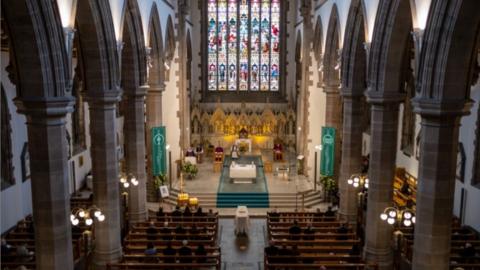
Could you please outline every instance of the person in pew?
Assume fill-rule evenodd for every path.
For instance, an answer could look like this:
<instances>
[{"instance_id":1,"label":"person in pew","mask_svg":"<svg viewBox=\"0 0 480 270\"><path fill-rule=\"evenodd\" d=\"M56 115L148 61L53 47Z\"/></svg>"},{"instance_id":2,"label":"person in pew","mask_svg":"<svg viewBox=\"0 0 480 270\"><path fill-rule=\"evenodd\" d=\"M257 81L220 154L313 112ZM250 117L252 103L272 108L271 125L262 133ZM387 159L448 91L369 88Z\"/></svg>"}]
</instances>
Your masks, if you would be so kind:
<instances>
[{"instance_id":1,"label":"person in pew","mask_svg":"<svg viewBox=\"0 0 480 270\"><path fill-rule=\"evenodd\" d=\"M323 220L324 213L321 212L320 208L317 208L315 213L313 215L313 221L315 222L319 222Z\"/></svg>"},{"instance_id":2,"label":"person in pew","mask_svg":"<svg viewBox=\"0 0 480 270\"><path fill-rule=\"evenodd\" d=\"M147 246L144 252L146 256L147 255L155 255L157 254L157 250L154 245L153 242L148 242Z\"/></svg>"},{"instance_id":3,"label":"person in pew","mask_svg":"<svg viewBox=\"0 0 480 270\"><path fill-rule=\"evenodd\" d=\"M199 217L205 216L205 212L204 214L203 211L201 207L198 207L197 211L194 213L194 216Z\"/></svg>"},{"instance_id":4,"label":"person in pew","mask_svg":"<svg viewBox=\"0 0 480 270\"><path fill-rule=\"evenodd\" d=\"M178 205L174 208L176 209L171 213L172 217L181 217L182 215L182 213L179 206Z\"/></svg>"},{"instance_id":5,"label":"person in pew","mask_svg":"<svg viewBox=\"0 0 480 270\"><path fill-rule=\"evenodd\" d=\"M190 256L192 255L192 251L190 247L188 246L188 242L187 240L183 240L182 242L182 246L179 250L180 259L180 263L190 263L192 262L192 258L186 257L182 257L185 256Z\"/></svg>"},{"instance_id":6,"label":"person in pew","mask_svg":"<svg viewBox=\"0 0 480 270\"><path fill-rule=\"evenodd\" d=\"M158 211L156 213L157 219L163 219L165 215L164 210L163 212L163 207L159 207Z\"/></svg>"},{"instance_id":7,"label":"person in pew","mask_svg":"<svg viewBox=\"0 0 480 270\"><path fill-rule=\"evenodd\" d=\"M269 213L270 217L270 221L273 222L278 222L279 220L280 214L278 212L276 207L271 211L273 212Z\"/></svg>"},{"instance_id":8,"label":"person in pew","mask_svg":"<svg viewBox=\"0 0 480 270\"><path fill-rule=\"evenodd\" d=\"M175 228L175 233L177 241L178 240L185 240L187 236L186 237L186 232L187 232L185 228L180 224Z\"/></svg>"},{"instance_id":9,"label":"person in pew","mask_svg":"<svg viewBox=\"0 0 480 270\"><path fill-rule=\"evenodd\" d=\"M314 236L315 232L313 228L312 229L312 225L313 224L309 223L308 224L304 231L304 240L314 240L315 238Z\"/></svg>"},{"instance_id":10,"label":"person in pew","mask_svg":"<svg viewBox=\"0 0 480 270\"><path fill-rule=\"evenodd\" d=\"M474 246L469 242L466 242L462 250L460 251L460 255L465 258L469 258L477 256L476 255L476 250Z\"/></svg>"},{"instance_id":11,"label":"person in pew","mask_svg":"<svg viewBox=\"0 0 480 270\"><path fill-rule=\"evenodd\" d=\"M156 229L154 221L151 221L149 227L146 229L147 239L152 241L155 240L156 240L157 236L157 229Z\"/></svg>"},{"instance_id":12,"label":"person in pew","mask_svg":"<svg viewBox=\"0 0 480 270\"><path fill-rule=\"evenodd\" d=\"M349 255L354 256L359 256L360 254L360 248L359 244L355 243L352 247L350 251L349 250Z\"/></svg>"},{"instance_id":13,"label":"person in pew","mask_svg":"<svg viewBox=\"0 0 480 270\"><path fill-rule=\"evenodd\" d=\"M207 252L203 244L199 244L196 250L195 251L195 255L197 256L201 256L202 257L196 259L197 263L204 263L206 262L206 258Z\"/></svg>"},{"instance_id":14,"label":"person in pew","mask_svg":"<svg viewBox=\"0 0 480 270\"><path fill-rule=\"evenodd\" d=\"M208 221L215 221L215 214L214 214L212 209L209 209L208 214L207 212Z\"/></svg>"},{"instance_id":15,"label":"person in pew","mask_svg":"<svg viewBox=\"0 0 480 270\"><path fill-rule=\"evenodd\" d=\"M164 261L166 263L175 263L175 258L173 256L174 256L178 253L177 252L172 246L171 241L169 241L167 242L167 246L162 252L164 256L172 256L168 258L165 258Z\"/></svg>"},{"instance_id":16,"label":"person in pew","mask_svg":"<svg viewBox=\"0 0 480 270\"><path fill-rule=\"evenodd\" d=\"M162 239L165 240L173 240L173 236L171 236L171 231L169 227L168 226L169 223L166 221L165 220L164 225L160 230L161 235L162 233Z\"/></svg>"},{"instance_id":17,"label":"person in pew","mask_svg":"<svg viewBox=\"0 0 480 270\"><path fill-rule=\"evenodd\" d=\"M31 261L33 258L34 252L28 250L26 244L22 244L18 246L17 245L16 254L20 259L20 261L25 262Z\"/></svg>"},{"instance_id":18,"label":"person in pew","mask_svg":"<svg viewBox=\"0 0 480 270\"><path fill-rule=\"evenodd\" d=\"M185 217L191 217L192 215L192 213L189 207L187 205L184 210L183 215Z\"/></svg>"},{"instance_id":19,"label":"person in pew","mask_svg":"<svg viewBox=\"0 0 480 270\"><path fill-rule=\"evenodd\" d=\"M198 240L198 235L200 232L197 228L195 222L190 229L189 232L189 233L191 236L191 240Z\"/></svg>"},{"instance_id":20,"label":"person in pew","mask_svg":"<svg viewBox=\"0 0 480 270\"><path fill-rule=\"evenodd\" d=\"M295 219L293 224L289 229L289 233L291 237L292 240L298 240L301 238L297 235L301 234L302 231L298 224L298 221L296 220Z\"/></svg>"},{"instance_id":21,"label":"person in pew","mask_svg":"<svg viewBox=\"0 0 480 270\"><path fill-rule=\"evenodd\" d=\"M7 255L11 254L12 250L13 252L13 247L11 245L7 244L6 240L5 238L1 238L1 255Z\"/></svg>"},{"instance_id":22,"label":"person in pew","mask_svg":"<svg viewBox=\"0 0 480 270\"><path fill-rule=\"evenodd\" d=\"M411 193L409 185L407 181L404 181L400 190L400 192L404 194L405 195L411 195Z\"/></svg>"},{"instance_id":23,"label":"person in pew","mask_svg":"<svg viewBox=\"0 0 480 270\"><path fill-rule=\"evenodd\" d=\"M331 206L330 205L327 209L327 210L324 214L325 217L334 217L336 213L337 212L333 211Z\"/></svg>"},{"instance_id":24,"label":"person in pew","mask_svg":"<svg viewBox=\"0 0 480 270\"><path fill-rule=\"evenodd\" d=\"M337 229L337 233L342 235L337 236L337 240L348 240L348 236L345 235L348 233L348 228L346 224L347 223L342 223Z\"/></svg>"}]
</instances>

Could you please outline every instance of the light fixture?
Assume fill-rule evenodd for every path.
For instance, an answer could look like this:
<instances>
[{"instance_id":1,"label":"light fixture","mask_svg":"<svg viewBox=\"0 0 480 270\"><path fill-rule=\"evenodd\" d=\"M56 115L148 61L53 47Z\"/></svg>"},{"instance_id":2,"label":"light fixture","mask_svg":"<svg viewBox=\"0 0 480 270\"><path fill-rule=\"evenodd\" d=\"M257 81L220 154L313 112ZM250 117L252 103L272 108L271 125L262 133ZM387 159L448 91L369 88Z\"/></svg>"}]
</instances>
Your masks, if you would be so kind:
<instances>
[{"instance_id":1,"label":"light fixture","mask_svg":"<svg viewBox=\"0 0 480 270\"><path fill-rule=\"evenodd\" d=\"M368 189L369 185L369 180L367 175L363 174L353 174L348 180L347 178L347 183L355 188L361 187L365 189Z\"/></svg>"},{"instance_id":2,"label":"light fixture","mask_svg":"<svg viewBox=\"0 0 480 270\"><path fill-rule=\"evenodd\" d=\"M395 225L409 227L415 224L416 219L415 218L415 213L412 209L408 208L399 209L395 207L387 207L380 215L380 219L387 222L390 225Z\"/></svg>"},{"instance_id":3,"label":"light fixture","mask_svg":"<svg viewBox=\"0 0 480 270\"><path fill-rule=\"evenodd\" d=\"M86 224L84 225L91 226L93 223L95 217L99 222L103 222L105 220L105 216L99 208L95 206L91 206L90 208L76 208L72 209L70 217L71 224L75 226L79 225L81 220Z\"/></svg>"},{"instance_id":4,"label":"light fixture","mask_svg":"<svg viewBox=\"0 0 480 270\"><path fill-rule=\"evenodd\" d=\"M166 146L166 150L169 150L170 149L170 145L168 143Z\"/></svg>"},{"instance_id":5,"label":"light fixture","mask_svg":"<svg viewBox=\"0 0 480 270\"><path fill-rule=\"evenodd\" d=\"M139 182L135 176L133 174L129 173L130 174L121 173L120 177L119 175L119 180L121 184L124 188L129 188L131 184L133 186L138 186Z\"/></svg>"}]
</instances>

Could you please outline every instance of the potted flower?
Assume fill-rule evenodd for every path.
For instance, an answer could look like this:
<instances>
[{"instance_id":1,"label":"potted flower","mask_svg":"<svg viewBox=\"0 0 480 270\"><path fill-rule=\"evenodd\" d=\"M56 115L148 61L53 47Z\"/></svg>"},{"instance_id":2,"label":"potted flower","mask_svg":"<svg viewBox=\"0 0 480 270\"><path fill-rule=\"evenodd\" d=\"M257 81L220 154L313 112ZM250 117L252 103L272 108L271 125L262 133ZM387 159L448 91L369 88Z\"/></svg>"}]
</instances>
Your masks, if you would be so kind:
<instances>
[{"instance_id":1,"label":"potted flower","mask_svg":"<svg viewBox=\"0 0 480 270\"><path fill-rule=\"evenodd\" d=\"M157 198L161 197L160 196L160 187L166 184L167 178L166 174L161 173L161 174L154 176L153 180L154 186L154 187L156 191Z\"/></svg>"},{"instance_id":2,"label":"potted flower","mask_svg":"<svg viewBox=\"0 0 480 270\"><path fill-rule=\"evenodd\" d=\"M198 172L198 169L196 165L189 162L185 162L182 166L182 170L186 177L191 180L192 179L195 177Z\"/></svg>"},{"instance_id":3,"label":"potted flower","mask_svg":"<svg viewBox=\"0 0 480 270\"><path fill-rule=\"evenodd\" d=\"M326 176L322 175L320 177L320 183L322 184L324 193L324 197L326 201L330 202L332 197L333 196L334 196L337 191L337 184L335 180L330 176Z\"/></svg>"}]
</instances>

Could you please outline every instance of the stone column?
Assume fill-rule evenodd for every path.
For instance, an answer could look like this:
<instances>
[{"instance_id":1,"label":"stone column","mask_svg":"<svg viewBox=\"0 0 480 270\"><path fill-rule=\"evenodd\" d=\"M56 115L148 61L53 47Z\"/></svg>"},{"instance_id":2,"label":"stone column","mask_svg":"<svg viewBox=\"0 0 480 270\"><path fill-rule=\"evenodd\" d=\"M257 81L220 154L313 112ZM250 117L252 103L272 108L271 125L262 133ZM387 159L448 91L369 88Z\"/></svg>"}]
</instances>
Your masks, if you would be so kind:
<instances>
[{"instance_id":1,"label":"stone column","mask_svg":"<svg viewBox=\"0 0 480 270\"><path fill-rule=\"evenodd\" d=\"M373 262L378 264L380 270L391 270L393 266L393 253L391 245L392 231L392 226L381 220L380 215L386 207L392 206L393 196L393 182L395 169L397 142L397 138L399 102L389 101L385 101L375 102L370 100L371 105L371 145L369 175L369 185L366 220L365 259L369 262Z\"/></svg>"},{"instance_id":2,"label":"stone column","mask_svg":"<svg viewBox=\"0 0 480 270\"><path fill-rule=\"evenodd\" d=\"M46 101L21 101L17 104L20 112L27 115L27 127L30 161L32 196L33 214L35 233L35 247L36 269L43 270L52 270L73 269L73 262L72 239L70 219L70 198L68 186L68 173L66 129L66 115L73 110L73 98L54 98Z\"/></svg>"},{"instance_id":3,"label":"stone column","mask_svg":"<svg viewBox=\"0 0 480 270\"><path fill-rule=\"evenodd\" d=\"M132 174L139 182L138 186L130 186L128 191L129 203L129 220L132 224L141 221L145 221L148 216L146 205L146 172L145 153L146 149L145 142L145 105L145 96L148 86L141 86L134 92L126 91L124 95L126 99L124 128L126 147L126 167L127 173Z\"/></svg>"},{"instance_id":4,"label":"stone column","mask_svg":"<svg viewBox=\"0 0 480 270\"><path fill-rule=\"evenodd\" d=\"M324 90L326 97L326 107L325 126L335 128L336 132L335 145L335 150L334 177L337 181L339 176L339 171L341 160L342 131L342 103L340 94L340 90L338 85L325 85Z\"/></svg>"},{"instance_id":5,"label":"stone column","mask_svg":"<svg viewBox=\"0 0 480 270\"><path fill-rule=\"evenodd\" d=\"M354 96L350 91L345 91L342 93L343 99L343 135L339 181L340 201L340 207L339 212L340 218L344 219L351 223L355 223L357 215L357 189L347 183L347 181L353 173L361 173L362 157L362 101L361 96Z\"/></svg>"},{"instance_id":6,"label":"stone column","mask_svg":"<svg viewBox=\"0 0 480 270\"><path fill-rule=\"evenodd\" d=\"M154 189L153 181L151 171L152 173L151 148L151 138L150 134L152 127L159 126L163 124L162 111L162 95L165 90L165 84L161 83L161 84L150 85L150 87L147 93L146 104L146 135L147 169L148 180L147 183L147 201L154 201L156 197L156 192Z\"/></svg>"},{"instance_id":7,"label":"stone column","mask_svg":"<svg viewBox=\"0 0 480 270\"><path fill-rule=\"evenodd\" d=\"M107 263L119 261L122 255L121 238L119 177L118 179L119 167L116 147L118 143L116 139L117 124L116 121L116 106L119 100L119 90L108 90L103 93L91 93L88 99L90 112L91 149L94 201L94 204L101 209L105 216L105 221L95 223L95 242L94 261L96 266L101 268Z\"/></svg>"},{"instance_id":8,"label":"stone column","mask_svg":"<svg viewBox=\"0 0 480 270\"><path fill-rule=\"evenodd\" d=\"M416 206L416 217L414 249L412 268L414 270L426 269L449 270L452 215L453 207L455 184L456 163L458 140L460 114L445 114L429 112L422 112L420 109L422 130L420 148L420 156L418 176L418 184Z\"/></svg>"}]
</instances>

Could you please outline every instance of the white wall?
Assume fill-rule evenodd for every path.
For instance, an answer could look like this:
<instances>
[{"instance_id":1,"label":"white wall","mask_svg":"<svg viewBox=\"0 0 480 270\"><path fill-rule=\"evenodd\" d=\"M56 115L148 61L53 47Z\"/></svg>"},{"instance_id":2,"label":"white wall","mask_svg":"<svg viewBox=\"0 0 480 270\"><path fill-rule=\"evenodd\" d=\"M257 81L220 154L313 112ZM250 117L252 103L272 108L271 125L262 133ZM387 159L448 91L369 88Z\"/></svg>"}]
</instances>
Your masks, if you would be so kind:
<instances>
[{"instance_id":1,"label":"white wall","mask_svg":"<svg viewBox=\"0 0 480 270\"><path fill-rule=\"evenodd\" d=\"M480 81L478 81L476 85L471 88L471 99L474 100L474 105L470 111L470 115L465 116L462 118L458 141L463 142L466 156L465 175L464 184L457 180L456 183L455 191L454 214L458 216L460 213L460 199L461 189L465 187L466 193L466 202L464 223L475 228L478 231L480 231L480 213L478 208L480 205L480 189L471 185L473 174L474 155L475 147L474 143L475 141L475 131L477 127L477 123L480 119L477 119L480 100Z\"/></svg>"},{"instance_id":2,"label":"white wall","mask_svg":"<svg viewBox=\"0 0 480 270\"><path fill-rule=\"evenodd\" d=\"M0 192L1 208L1 233L16 225L17 221L32 213L31 200L31 184L30 180L23 182L22 179L21 153L25 142L27 142L26 118L16 112L17 108L13 102L13 100L16 96L16 87L9 81L8 74L5 69L9 62L9 53L2 51L1 54L1 82L4 88L11 118L11 125L12 131L11 135L15 183L16 184Z\"/></svg>"},{"instance_id":3,"label":"white wall","mask_svg":"<svg viewBox=\"0 0 480 270\"><path fill-rule=\"evenodd\" d=\"M417 143L414 139L414 147L413 145L414 152L411 156L407 156L401 149L402 129L403 116L404 108L404 103L401 103L399 111L397 141L396 165L396 167L401 167L405 168L407 172L413 176L418 178L418 172L419 160L416 159L415 154L417 147ZM417 137L420 131L420 127L421 127L420 123L421 119L420 116L416 115L415 122L415 138Z\"/></svg>"}]
</instances>

